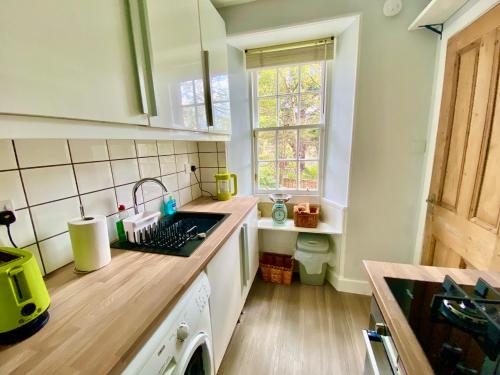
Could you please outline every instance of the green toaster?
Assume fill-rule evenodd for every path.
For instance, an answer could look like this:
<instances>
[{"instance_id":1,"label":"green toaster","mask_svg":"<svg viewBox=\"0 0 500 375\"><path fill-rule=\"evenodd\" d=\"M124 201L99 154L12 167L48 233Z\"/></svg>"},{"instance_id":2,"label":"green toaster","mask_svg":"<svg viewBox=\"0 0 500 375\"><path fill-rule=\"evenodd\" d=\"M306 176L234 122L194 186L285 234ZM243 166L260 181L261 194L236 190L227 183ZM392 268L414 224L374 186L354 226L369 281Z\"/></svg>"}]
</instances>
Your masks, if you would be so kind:
<instances>
[{"instance_id":1,"label":"green toaster","mask_svg":"<svg viewBox=\"0 0 500 375\"><path fill-rule=\"evenodd\" d=\"M30 252L14 248L0 247L0 345L11 344L24 340L40 330L47 322L49 318L48 308L50 303L50 298L35 257Z\"/></svg>"}]
</instances>

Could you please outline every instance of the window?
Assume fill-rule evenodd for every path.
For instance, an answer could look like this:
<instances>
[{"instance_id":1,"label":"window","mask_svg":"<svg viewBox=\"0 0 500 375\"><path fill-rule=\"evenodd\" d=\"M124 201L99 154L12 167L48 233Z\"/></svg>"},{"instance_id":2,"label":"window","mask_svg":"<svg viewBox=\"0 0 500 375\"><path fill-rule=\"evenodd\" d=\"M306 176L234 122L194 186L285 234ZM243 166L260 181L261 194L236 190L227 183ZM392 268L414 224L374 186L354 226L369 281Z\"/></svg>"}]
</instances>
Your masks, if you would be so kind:
<instances>
[{"instance_id":1,"label":"window","mask_svg":"<svg viewBox=\"0 0 500 375\"><path fill-rule=\"evenodd\" d=\"M304 194L319 194L321 175L321 144L324 125L323 101L324 97L324 79L325 61L260 69L252 71L255 166L256 188L257 193L276 191Z\"/></svg>"}]
</instances>

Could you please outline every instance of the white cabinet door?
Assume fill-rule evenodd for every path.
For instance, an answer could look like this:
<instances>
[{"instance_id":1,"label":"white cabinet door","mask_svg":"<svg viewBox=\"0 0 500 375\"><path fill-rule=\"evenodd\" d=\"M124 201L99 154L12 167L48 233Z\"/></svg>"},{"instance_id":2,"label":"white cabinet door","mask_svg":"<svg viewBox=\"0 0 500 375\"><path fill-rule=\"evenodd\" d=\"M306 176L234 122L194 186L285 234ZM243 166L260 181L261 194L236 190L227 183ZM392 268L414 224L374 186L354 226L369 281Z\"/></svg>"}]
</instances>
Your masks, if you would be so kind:
<instances>
[{"instance_id":1,"label":"white cabinet door","mask_svg":"<svg viewBox=\"0 0 500 375\"><path fill-rule=\"evenodd\" d=\"M0 6L0 113L79 119L144 125L148 124L147 116L142 113L130 28L127 2L122 0L89 0L76 2L64 0L2 0Z\"/></svg>"},{"instance_id":2,"label":"white cabinet door","mask_svg":"<svg viewBox=\"0 0 500 375\"><path fill-rule=\"evenodd\" d=\"M242 293L241 276L240 237L241 225L230 237L207 266L206 270L211 287L210 304L210 311L212 327L214 362L216 372L217 372L238 320L241 310Z\"/></svg>"},{"instance_id":3,"label":"white cabinet door","mask_svg":"<svg viewBox=\"0 0 500 375\"><path fill-rule=\"evenodd\" d=\"M199 11L201 34L201 40L202 48L204 52L205 62L208 62L208 68L212 108L213 126L209 127L209 131L216 133L231 133L231 120L229 96L229 86L226 36L225 23L213 5L210 0L198 0L199 4Z\"/></svg>"},{"instance_id":4,"label":"white cabinet door","mask_svg":"<svg viewBox=\"0 0 500 375\"><path fill-rule=\"evenodd\" d=\"M157 116L151 117L151 125L160 127L195 130L207 130L204 99L202 60L199 23L197 0L146 0L149 30L151 66L157 112Z\"/></svg>"}]
</instances>

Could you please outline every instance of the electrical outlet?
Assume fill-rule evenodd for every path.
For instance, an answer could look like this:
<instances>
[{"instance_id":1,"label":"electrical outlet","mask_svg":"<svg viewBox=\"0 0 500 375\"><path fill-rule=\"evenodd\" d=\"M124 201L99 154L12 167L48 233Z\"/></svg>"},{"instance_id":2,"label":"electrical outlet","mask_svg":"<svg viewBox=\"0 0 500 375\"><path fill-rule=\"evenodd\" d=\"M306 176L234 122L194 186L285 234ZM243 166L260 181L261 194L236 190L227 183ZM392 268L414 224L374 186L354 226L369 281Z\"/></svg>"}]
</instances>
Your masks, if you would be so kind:
<instances>
[{"instance_id":1,"label":"electrical outlet","mask_svg":"<svg viewBox=\"0 0 500 375\"><path fill-rule=\"evenodd\" d=\"M184 173L190 173L191 169L190 171L191 165L188 163L184 163Z\"/></svg>"},{"instance_id":2,"label":"electrical outlet","mask_svg":"<svg viewBox=\"0 0 500 375\"><path fill-rule=\"evenodd\" d=\"M15 208L14 207L13 201L10 199L8 200L0 200L0 211L10 211L14 212Z\"/></svg>"}]
</instances>

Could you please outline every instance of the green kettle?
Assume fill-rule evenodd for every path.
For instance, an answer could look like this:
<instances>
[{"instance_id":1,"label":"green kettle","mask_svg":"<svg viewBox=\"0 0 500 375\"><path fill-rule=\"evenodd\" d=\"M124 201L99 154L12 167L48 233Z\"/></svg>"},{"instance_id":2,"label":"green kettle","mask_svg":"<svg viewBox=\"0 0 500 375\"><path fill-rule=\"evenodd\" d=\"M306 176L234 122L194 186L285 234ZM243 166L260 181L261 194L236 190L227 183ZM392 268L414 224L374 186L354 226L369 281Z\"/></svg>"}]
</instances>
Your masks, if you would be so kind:
<instances>
[{"instance_id":1,"label":"green kettle","mask_svg":"<svg viewBox=\"0 0 500 375\"><path fill-rule=\"evenodd\" d=\"M231 197L236 195L238 191L237 180L237 175L233 173L229 173L219 173L215 174L216 186L216 194L217 200L221 201L225 201L231 199ZM235 191L231 192L231 179L233 179L234 190Z\"/></svg>"}]
</instances>

